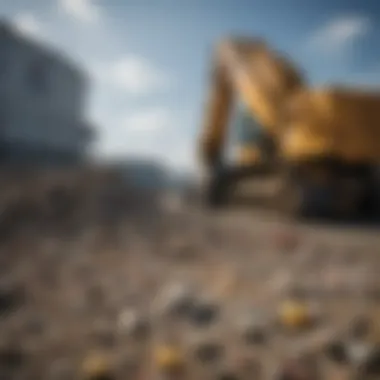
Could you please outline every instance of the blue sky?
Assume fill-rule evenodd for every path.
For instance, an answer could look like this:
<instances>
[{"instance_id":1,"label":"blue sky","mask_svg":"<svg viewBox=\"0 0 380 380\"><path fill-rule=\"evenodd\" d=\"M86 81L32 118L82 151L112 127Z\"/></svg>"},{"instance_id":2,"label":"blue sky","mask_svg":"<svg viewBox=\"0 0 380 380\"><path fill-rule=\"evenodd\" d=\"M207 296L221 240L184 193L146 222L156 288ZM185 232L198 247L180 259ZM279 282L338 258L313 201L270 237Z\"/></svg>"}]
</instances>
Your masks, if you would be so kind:
<instances>
[{"instance_id":1,"label":"blue sky","mask_svg":"<svg viewBox=\"0 0 380 380\"><path fill-rule=\"evenodd\" d=\"M380 3L376 1L331 0L326 2L309 0L118 0L0 0L0 15L9 17L21 32L64 51L87 70L92 80L86 113L99 132L99 141L94 151L96 155L105 157L134 155L138 154L163 160L169 165L179 168L193 168L195 164L196 139L200 128L207 87L207 77L211 46L221 37L232 34L264 37L276 49L288 53L306 74L312 84L321 84L329 81L365 84L380 84L380 52L378 45L380 34L378 19L380 15Z\"/></svg>"}]
</instances>

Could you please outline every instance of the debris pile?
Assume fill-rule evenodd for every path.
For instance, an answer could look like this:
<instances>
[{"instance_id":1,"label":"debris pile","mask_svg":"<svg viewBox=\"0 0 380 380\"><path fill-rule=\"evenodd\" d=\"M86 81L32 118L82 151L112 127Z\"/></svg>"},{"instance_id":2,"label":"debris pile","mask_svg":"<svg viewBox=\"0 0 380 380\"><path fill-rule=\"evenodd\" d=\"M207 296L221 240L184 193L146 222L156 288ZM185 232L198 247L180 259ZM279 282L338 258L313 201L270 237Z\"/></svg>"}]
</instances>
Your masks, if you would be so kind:
<instances>
[{"instance_id":1,"label":"debris pile","mask_svg":"<svg viewBox=\"0 0 380 380\"><path fill-rule=\"evenodd\" d=\"M157 195L136 190L108 177L83 173L75 179L33 181L38 191L23 192L10 185L2 190L12 201L2 201L3 215L1 226L0 263L0 377L8 379L174 379L278 379L299 380L380 378L380 333L378 297L364 297L358 289L370 288L376 293L380 240L378 236L345 232L344 239L337 239L330 234L297 228L281 230L282 223L270 223L251 217L249 225L242 217L215 217L188 210L166 211L158 206ZM354 292L341 292L343 284Z\"/></svg>"}]
</instances>

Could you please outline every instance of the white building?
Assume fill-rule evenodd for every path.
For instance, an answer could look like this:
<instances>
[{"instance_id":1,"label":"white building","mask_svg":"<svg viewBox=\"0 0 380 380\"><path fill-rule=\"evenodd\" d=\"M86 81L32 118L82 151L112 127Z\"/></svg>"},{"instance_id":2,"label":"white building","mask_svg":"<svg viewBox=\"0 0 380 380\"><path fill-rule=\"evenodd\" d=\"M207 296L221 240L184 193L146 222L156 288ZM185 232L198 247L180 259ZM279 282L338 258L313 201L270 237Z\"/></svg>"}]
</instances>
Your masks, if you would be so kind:
<instances>
[{"instance_id":1,"label":"white building","mask_svg":"<svg viewBox=\"0 0 380 380\"><path fill-rule=\"evenodd\" d=\"M42 162L59 163L76 162L82 158L94 136L94 132L83 119L87 88L87 79L78 69L54 52L49 51L35 42L28 39L18 34L7 24L3 23L0 27L0 162Z\"/></svg>"}]
</instances>

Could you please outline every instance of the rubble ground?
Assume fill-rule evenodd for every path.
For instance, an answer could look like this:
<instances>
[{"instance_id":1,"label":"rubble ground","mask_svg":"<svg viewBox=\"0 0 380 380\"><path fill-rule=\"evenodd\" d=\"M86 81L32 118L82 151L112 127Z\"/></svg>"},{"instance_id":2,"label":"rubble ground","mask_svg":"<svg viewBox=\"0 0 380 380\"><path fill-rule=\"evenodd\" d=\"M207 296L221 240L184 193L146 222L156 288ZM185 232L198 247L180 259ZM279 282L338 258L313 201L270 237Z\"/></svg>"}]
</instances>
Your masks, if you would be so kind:
<instances>
[{"instance_id":1,"label":"rubble ground","mask_svg":"<svg viewBox=\"0 0 380 380\"><path fill-rule=\"evenodd\" d=\"M380 237L374 230L291 224L271 214L255 210L206 213L188 202L171 209L156 195L117 185L96 185L88 179L73 187L50 185L33 193L20 190L3 191L2 218L0 225L0 374L3 379L152 379L164 378L189 379L362 379L379 378L380 286L378 276L380 261Z\"/></svg>"}]
</instances>

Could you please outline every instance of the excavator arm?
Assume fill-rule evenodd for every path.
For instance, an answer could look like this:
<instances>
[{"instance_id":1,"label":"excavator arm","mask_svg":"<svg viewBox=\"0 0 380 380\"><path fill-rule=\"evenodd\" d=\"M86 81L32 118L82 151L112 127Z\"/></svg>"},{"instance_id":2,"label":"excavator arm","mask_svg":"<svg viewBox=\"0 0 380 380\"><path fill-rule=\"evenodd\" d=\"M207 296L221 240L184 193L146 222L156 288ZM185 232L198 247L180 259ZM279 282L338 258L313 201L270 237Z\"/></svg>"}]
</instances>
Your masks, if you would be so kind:
<instances>
[{"instance_id":1,"label":"excavator arm","mask_svg":"<svg viewBox=\"0 0 380 380\"><path fill-rule=\"evenodd\" d=\"M270 50L262 41L255 39L241 38L223 40L216 48L213 56L212 65L211 83L208 101L206 107L206 115L200 146L200 153L202 161L207 167L213 167L219 163L226 139L228 125L233 104L236 99L241 101L252 117L274 141L281 130L281 120L284 116L287 102L303 85L303 79L301 75L290 62L275 52Z\"/></svg>"}]
</instances>

